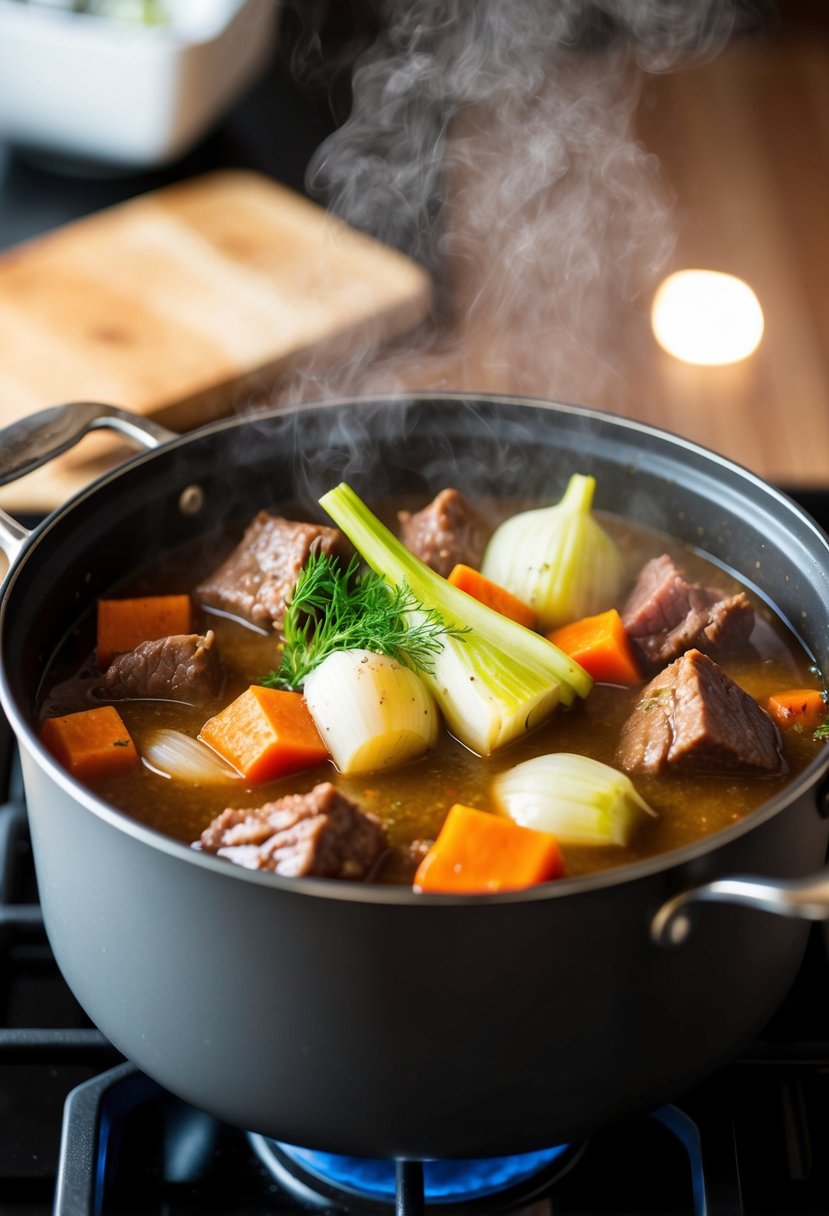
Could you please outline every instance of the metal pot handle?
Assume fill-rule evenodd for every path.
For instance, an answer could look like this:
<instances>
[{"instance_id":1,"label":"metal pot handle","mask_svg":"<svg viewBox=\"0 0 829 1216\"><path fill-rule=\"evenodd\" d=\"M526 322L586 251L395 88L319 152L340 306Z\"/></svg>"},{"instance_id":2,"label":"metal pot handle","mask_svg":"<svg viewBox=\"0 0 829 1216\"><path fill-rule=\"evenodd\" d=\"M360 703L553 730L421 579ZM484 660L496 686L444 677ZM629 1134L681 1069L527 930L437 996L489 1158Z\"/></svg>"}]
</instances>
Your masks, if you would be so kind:
<instances>
[{"instance_id":1,"label":"metal pot handle","mask_svg":"<svg viewBox=\"0 0 829 1216\"><path fill-rule=\"evenodd\" d=\"M84 435L95 429L108 429L118 432L149 450L176 437L175 433L150 420L108 404L85 402L74 402L48 408L25 417L0 430L0 486L12 482L42 466L77 444ZM29 535L29 531L0 509L0 547L12 563Z\"/></svg>"},{"instance_id":2,"label":"metal pot handle","mask_svg":"<svg viewBox=\"0 0 829 1216\"><path fill-rule=\"evenodd\" d=\"M785 916L816 921L829 920L829 868L815 874L792 880L779 880L746 876L717 879L681 893L666 901L658 910L651 921L650 936L655 943L664 946L673 946L684 942L691 930L691 917L688 910L691 905L702 902L725 902Z\"/></svg>"}]
</instances>

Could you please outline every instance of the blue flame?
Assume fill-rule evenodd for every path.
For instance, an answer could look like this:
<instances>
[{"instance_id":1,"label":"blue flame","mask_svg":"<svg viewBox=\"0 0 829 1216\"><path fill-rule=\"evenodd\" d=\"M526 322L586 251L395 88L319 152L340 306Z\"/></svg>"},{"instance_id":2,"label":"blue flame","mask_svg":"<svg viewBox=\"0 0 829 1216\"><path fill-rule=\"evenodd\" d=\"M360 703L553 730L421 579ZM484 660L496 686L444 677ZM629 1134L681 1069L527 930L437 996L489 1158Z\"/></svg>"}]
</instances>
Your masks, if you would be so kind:
<instances>
[{"instance_id":1,"label":"blue flame","mask_svg":"<svg viewBox=\"0 0 829 1216\"><path fill-rule=\"evenodd\" d=\"M424 1162L424 1188L427 1201L441 1203L480 1198L526 1181L555 1161L569 1146L561 1145L549 1149L503 1157L457 1160L434 1160ZM339 1186L350 1188L365 1196L381 1199L393 1199L395 1195L395 1166L393 1161L368 1159L326 1153L280 1144L282 1151L314 1174Z\"/></svg>"}]
</instances>

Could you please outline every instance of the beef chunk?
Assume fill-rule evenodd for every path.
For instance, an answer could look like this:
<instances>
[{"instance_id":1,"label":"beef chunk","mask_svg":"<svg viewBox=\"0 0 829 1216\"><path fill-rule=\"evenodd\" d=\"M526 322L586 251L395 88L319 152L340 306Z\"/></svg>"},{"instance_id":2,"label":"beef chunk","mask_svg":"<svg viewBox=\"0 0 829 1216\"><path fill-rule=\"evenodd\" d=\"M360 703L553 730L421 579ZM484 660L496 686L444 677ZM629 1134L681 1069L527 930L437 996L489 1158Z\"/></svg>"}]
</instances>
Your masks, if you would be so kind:
<instances>
[{"instance_id":1,"label":"beef chunk","mask_svg":"<svg viewBox=\"0 0 829 1216\"><path fill-rule=\"evenodd\" d=\"M222 610L265 628L281 626L288 597L312 549L344 555L347 547L339 530L310 523L291 521L264 511L259 512L247 528L238 546L218 568L196 588L195 597L201 604Z\"/></svg>"},{"instance_id":2,"label":"beef chunk","mask_svg":"<svg viewBox=\"0 0 829 1216\"><path fill-rule=\"evenodd\" d=\"M727 652L737 649L748 641L754 626L754 610L745 593L739 592L734 595L716 600L711 606L708 612L708 621L702 632L706 644L701 649Z\"/></svg>"},{"instance_id":3,"label":"beef chunk","mask_svg":"<svg viewBox=\"0 0 829 1216\"><path fill-rule=\"evenodd\" d=\"M202 833L199 843L201 848L248 868L272 871L285 876L309 876L349 879L365 879L387 847L383 828L379 820L342 795L332 783L321 783L308 793L291 795L252 809L225 809Z\"/></svg>"},{"instance_id":4,"label":"beef chunk","mask_svg":"<svg viewBox=\"0 0 829 1216\"><path fill-rule=\"evenodd\" d=\"M224 670L218 652L213 631L209 631L204 635L184 634L143 642L134 650L116 656L106 670L98 687L98 692L107 699L161 698L199 704L216 699L224 685Z\"/></svg>"},{"instance_id":5,"label":"beef chunk","mask_svg":"<svg viewBox=\"0 0 829 1216\"><path fill-rule=\"evenodd\" d=\"M621 612L626 632L653 669L670 662L693 645L707 653L737 649L748 641L754 625L753 607L744 592L728 596L720 590L688 582L682 569L664 554L645 564Z\"/></svg>"},{"instance_id":6,"label":"beef chunk","mask_svg":"<svg viewBox=\"0 0 829 1216\"><path fill-rule=\"evenodd\" d=\"M657 675L645 688L635 709L622 728L617 756L621 768L628 772L660 772L670 768L719 773L739 772L774 773L781 769L777 731L768 714L710 658L697 649L691 649Z\"/></svg>"},{"instance_id":7,"label":"beef chunk","mask_svg":"<svg viewBox=\"0 0 829 1216\"><path fill-rule=\"evenodd\" d=\"M401 539L405 545L428 565L445 578L459 562L479 569L491 529L458 489L446 488L440 492L430 504L417 513L398 511Z\"/></svg>"}]
</instances>

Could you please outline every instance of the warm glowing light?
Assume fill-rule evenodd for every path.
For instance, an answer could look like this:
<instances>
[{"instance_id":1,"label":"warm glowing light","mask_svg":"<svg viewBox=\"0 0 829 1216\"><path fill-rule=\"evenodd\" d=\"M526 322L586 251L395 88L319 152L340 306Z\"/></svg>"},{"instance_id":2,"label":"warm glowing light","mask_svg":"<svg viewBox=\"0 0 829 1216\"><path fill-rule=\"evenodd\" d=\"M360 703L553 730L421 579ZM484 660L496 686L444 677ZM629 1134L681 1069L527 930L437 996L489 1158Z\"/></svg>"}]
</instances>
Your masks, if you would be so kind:
<instances>
[{"instance_id":1,"label":"warm glowing light","mask_svg":"<svg viewBox=\"0 0 829 1216\"><path fill-rule=\"evenodd\" d=\"M655 293L651 311L651 323L656 340L672 356L686 362L705 365L723 365L744 359L755 351L762 338L764 326L763 312L754 291L742 280L731 274L697 269L677 271L664 280Z\"/></svg>"}]
</instances>

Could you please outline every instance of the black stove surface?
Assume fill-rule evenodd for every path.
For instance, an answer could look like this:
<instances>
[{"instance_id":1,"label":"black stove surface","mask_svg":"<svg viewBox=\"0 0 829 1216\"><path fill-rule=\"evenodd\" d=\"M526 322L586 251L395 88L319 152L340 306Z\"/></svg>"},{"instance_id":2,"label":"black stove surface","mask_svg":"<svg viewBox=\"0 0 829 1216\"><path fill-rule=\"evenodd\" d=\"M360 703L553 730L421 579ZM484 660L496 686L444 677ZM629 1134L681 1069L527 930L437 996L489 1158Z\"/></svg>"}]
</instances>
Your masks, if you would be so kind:
<instances>
[{"instance_id":1,"label":"black stove surface","mask_svg":"<svg viewBox=\"0 0 829 1216\"><path fill-rule=\"evenodd\" d=\"M288 1181L284 1150L220 1122L172 1097L125 1061L85 1017L59 974L44 932L32 864L22 786L11 733L0 718L0 892L0 1216L209 1216L294 1216L310 1212L364 1216L387 1211L409 1216L424 1210L423 1169L418 1163L377 1165L391 1191L330 1195L328 1186L306 1171L301 1182ZM496 1212L535 1216L814 1216L829 1214L829 962L823 930L815 927L795 986L764 1033L743 1056L665 1107L601 1131L583 1145L567 1146L540 1175L497 1194L462 1199L454 1192L432 1196L425 1209L440 1216L481 1216ZM824 528L829 520L829 495L815 492L796 495ZM434 1182L426 1165L427 1187Z\"/></svg>"}]
</instances>

